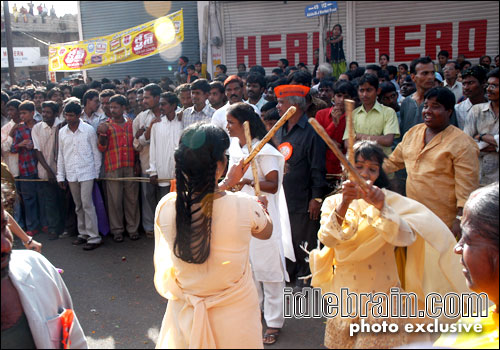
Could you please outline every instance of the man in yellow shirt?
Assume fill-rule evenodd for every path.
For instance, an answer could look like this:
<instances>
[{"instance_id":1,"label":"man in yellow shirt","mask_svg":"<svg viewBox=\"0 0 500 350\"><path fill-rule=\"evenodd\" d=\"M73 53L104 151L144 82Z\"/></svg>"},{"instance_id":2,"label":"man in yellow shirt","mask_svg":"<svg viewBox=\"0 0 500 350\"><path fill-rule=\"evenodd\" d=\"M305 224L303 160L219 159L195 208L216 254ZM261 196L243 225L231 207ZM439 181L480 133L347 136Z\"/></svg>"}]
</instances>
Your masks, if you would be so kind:
<instances>
[{"instance_id":1,"label":"man in yellow shirt","mask_svg":"<svg viewBox=\"0 0 500 350\"><path fill-rule=\"evenodd\" d=\"M365 140L369 140L377 142L382 148L387 156L391 153L391 146L395 137L399 137L399 126L396 113L392 108L384 106L377 101L377 95L380 93L378 77L371 74L365 74L360 78L358 90L358 95L363 105L354 110L352 115L354 119L353 123L356 135L356 141ZM346 143L346 150L348 146L347 142L349 131L347 127L343 137Z\"/></svg>"},{"instance_id":2,"label":"man in yellow shirt","mask_svg":"<svg viewBox=\"0 0 500 350\"><path fill-rule=\"evenodd\" d=\"M464 205L471 192L479 186L479 163L478 158L479 150L477 145L472 138L454 126L449 123L454 108L455 96L448 88L438 87L430 90L425 94L423 114L424 123L412 127L405 135L402 141L384 163L384 169L388 174L406 167L408 178L406 185L406 192L408 197L416 200L425 205L435 213L452 231L457 238L460 236L460 219Z\"/></svg>"}]
</instances>

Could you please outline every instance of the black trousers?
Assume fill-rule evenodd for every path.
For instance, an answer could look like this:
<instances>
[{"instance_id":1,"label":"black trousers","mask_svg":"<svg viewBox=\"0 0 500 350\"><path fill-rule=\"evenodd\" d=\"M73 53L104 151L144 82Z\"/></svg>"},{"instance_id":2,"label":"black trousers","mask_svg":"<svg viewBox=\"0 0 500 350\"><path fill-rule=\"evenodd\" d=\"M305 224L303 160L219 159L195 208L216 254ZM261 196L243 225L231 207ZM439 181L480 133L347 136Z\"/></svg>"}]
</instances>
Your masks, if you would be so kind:
<instances>
[{"instance_id":1,"label":"black trousers","mask_svg":"<svg viewBox=\"0 0 500 350\"><path fill-rule=\"evenodd\" d=\"M310 273L309 263L304 260L309 256L299 247L304 246L305 242L308 242L307 249L309 251L317 247L317 236L320 226L320 220L311 220L309 217L309 213L289 213L291 227L292 239L296 262L286 261L287 265L287 270L289 274L291 283L298 277L308 276Z\"/></svg>"}]
</instances>

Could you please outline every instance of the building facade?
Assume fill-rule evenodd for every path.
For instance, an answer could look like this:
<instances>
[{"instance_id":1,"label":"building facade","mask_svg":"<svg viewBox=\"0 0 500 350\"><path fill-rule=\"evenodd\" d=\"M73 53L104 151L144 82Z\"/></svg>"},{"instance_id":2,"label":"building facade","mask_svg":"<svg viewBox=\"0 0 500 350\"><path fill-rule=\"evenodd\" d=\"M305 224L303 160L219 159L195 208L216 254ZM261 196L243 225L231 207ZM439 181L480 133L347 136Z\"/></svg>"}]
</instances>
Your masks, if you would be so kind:
<instances>
[{"instance_id":1,"label":"building facade","mask_svg":"<svg viewBox=\"0 0 500 350\"><path fill-rule=\"evenodd\" d=\"M48 16L42 21L41 16L37 16L27 15L27 22L25 22L23 17L19 15L16 22L15 16L11 14L11 19L13 50L15 65L16 80L21 83L27 79L42 81L47 81L48 51L48 44L64 42L69 42L78 40L78 35L77 16L73 15L65 15L62 17L52 17ZM4 14L2 10L1 34L2 58L1 72L2 76L2 81L8 81L8 65L6 44ZM69 74L61 73L57 73L57 79L59 80Z\"/></svg>"},{"instance_id":2,"label":"building facade","mask_svg":"<svg viewBox=\"0 0 500 350\"><path fill-rule=\"evenodd\" d=\"M199 51L197 3L188 1L160 1L156 2L148 1L80 1L79 6L81 21L81 34L80 41L114 33L145 23L174 12L183 9L184 31L184 41L175 47L157 55L131 62L116 64L86 71L89 77L99 80L103 78L116 79L122 79L128 75L132 77L145 77L149 79L159 79L163 77L173 78L174 73L177 69L179 56L188 56L190 65L199 60Z\"/></svg>"},{"instance_id":3,"label":"building facade","mask_svg":"<svg viewBox=\"0 0 500 350\"><path fill-rule=\"evenodd\" d=\"M480 56L489 55L493 58L499 52L499 8L497 2L487 1L454 2L440 1L337 1L337 11L324 16L323 23L320 17L305 17L305 8L320 1L269 1L263 2L241 1L200 1L198 7L208 7L209 16L202 16L203 10L198 10L199 28L211 28L207 43L209 69L220 61L227 65L229 74L236 72L238 63L244 63L249 67L253 65L263 65L269 75L280 58L287 58L291 66L302 62L313 68L313 51L320 48L320 31L322 27L327 36L336 23L343 27L343 48L348 62L355 61L362 65L378 62L379 54L386 53L390 56L390 64L406 63L424 54L437 61L437 53L441 50L447 50L452 60L462 53L473 63L477 63ZM329 44L322 47L329 57ZM203 51L203 41L200 35L200 46ZM203 24L205 19L209 21L208 25Z\"/></svg>"}]
</instances>

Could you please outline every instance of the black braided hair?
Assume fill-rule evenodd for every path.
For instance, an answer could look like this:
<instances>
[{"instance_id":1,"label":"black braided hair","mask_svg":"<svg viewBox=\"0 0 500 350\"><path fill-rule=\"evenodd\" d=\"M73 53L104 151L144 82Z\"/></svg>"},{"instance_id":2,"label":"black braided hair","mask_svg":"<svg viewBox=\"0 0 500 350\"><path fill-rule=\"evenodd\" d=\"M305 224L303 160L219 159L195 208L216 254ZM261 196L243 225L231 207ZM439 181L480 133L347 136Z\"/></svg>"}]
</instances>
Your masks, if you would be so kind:
<instances>
[{"instance_id":1,"label":"black braided hair","mask_svg":"<svg viewBox=\"0 0 500 350\"><path fill-rule=\"evenodd\" d=\"M187 263L202 264L209 258L210 250L212 214L216 179L217 161L225 161L225 152L229 147L229 138L224 130L211 124L197 123L187 128L182 134L179 145L175 152L177 192L176 207L176 227L177 231L174 244L174 255Z\"/></svg>"},{"instance_id":2,"label":"black braided hair","mask_svg":"<svg viewBox=\"0 0 500 350\"><path fill-rule=\"evenodd\" d=\"M267 131L264 124L259 116L255 111L252 106L248 104L240 102L232 105L228 108L227 113L235 118L239 121L242 126L245 121L249 121L251 137L260 140L266 135ZM272 146L276 148L271 139L269 142Z\"/></svg>"}]
</instances>

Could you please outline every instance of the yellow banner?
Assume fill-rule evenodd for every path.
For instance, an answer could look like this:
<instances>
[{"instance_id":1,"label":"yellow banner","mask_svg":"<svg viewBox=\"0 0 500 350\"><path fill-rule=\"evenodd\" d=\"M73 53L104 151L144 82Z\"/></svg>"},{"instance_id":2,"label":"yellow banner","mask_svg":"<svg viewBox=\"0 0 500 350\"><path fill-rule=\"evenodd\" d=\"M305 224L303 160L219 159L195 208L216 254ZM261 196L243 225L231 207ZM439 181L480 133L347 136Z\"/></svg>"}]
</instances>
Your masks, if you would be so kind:
<instances>
[{"instance_id":1,"label":"yellow banner","mask_svg":"<svg viewBox=\"0 0 500 350\"><path fill-rule=\"evenodd\" d=\"M184 40L183 15L183 9L171 14L132 28L114 34L82 41L49 45L49 71L53 72L62 71L78 71L96 68L118 63L130 62L141 59L160 53L177 45Z\"/></svg>"}]
</instances>

